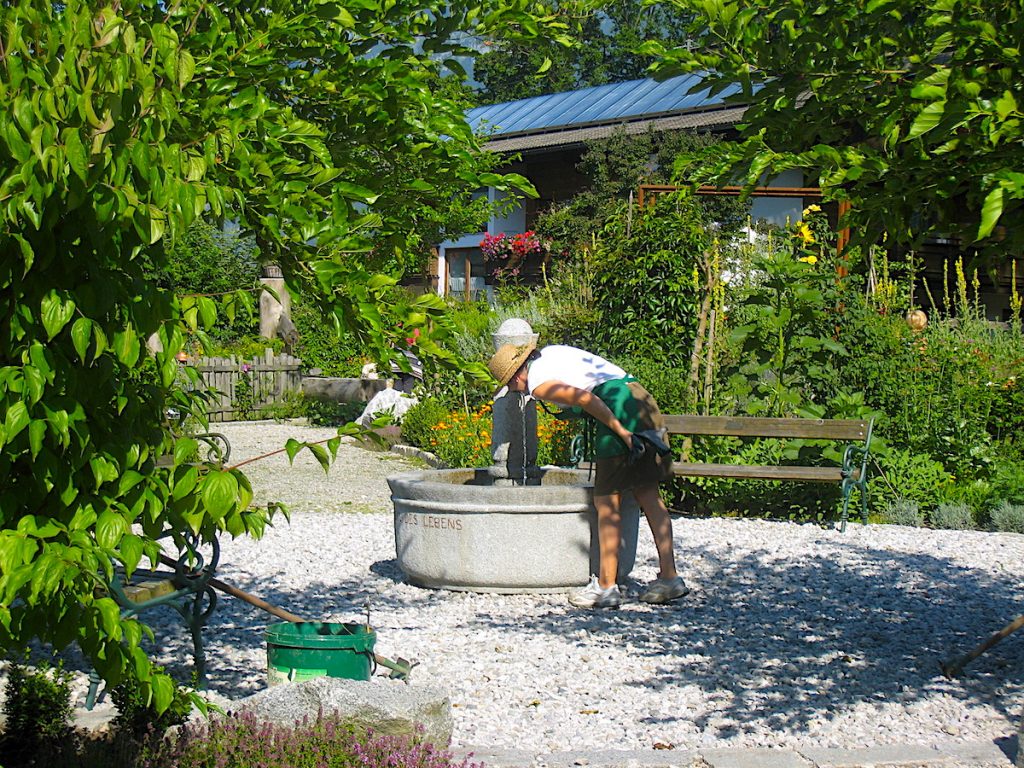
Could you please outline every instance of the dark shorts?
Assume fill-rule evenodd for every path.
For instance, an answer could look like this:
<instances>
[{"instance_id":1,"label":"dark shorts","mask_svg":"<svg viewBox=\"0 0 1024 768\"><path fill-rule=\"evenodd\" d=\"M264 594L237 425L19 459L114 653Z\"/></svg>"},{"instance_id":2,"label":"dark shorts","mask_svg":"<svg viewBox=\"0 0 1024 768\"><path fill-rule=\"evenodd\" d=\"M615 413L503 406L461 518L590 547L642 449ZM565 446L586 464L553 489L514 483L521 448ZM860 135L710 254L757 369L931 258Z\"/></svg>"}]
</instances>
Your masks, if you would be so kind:
<instances>
[{"instance_id":1,"label":"dark shorts","mask_svg":"<svg viewBox=\"0 0 1024 768\"><path fill-rule=\"evenodd\" d=\"M654 451L647 451L640 461L632 465L628 465L628 450L621 440L603 424L598 424L595 448L595 478L594 491L596 495L609 495L636 488L658 484L671 476L672 456L660 456ZM597 388L593 392L608 406L623 425L632 432L649 429L664 430L664 422L656 401L642 385L635 381L614 381Z\"/></svg>"}]
</instances>

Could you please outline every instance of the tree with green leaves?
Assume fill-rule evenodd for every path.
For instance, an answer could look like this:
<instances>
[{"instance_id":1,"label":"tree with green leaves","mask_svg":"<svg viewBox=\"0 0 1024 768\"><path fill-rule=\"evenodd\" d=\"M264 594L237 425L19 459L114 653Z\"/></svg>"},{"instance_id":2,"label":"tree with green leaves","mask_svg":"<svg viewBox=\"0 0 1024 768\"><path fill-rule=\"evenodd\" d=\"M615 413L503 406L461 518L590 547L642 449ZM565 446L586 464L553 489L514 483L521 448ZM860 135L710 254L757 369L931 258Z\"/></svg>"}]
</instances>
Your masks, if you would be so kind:
<instances>
[{"instance_id":1,"label":"tree with green leaves","mask_svg":"<svg viewBox=\"0 0 1024 768\"><path fill-rule=\"evenodd\" d=\"M167 241L183 236L197 219L234 222L255 238L261 259L278 263L290 281L311 285L328 320L356 335L362 347L381 359L414 328L420 328L417 352L426 360L458 367L459 361L442 347L446 324L438 297L388 303L394 276L373 274L354 257L385 241L398 249L422 212L445 203L451 187L526 184L491 174L463 117L464 103L431 85L448 57L466 52L451 38L454 30L532 34L549 22L529 0L459 0L441 5L403 0L363 0L359 3L126 0L112 4L15 0L0 10L0 478L0 646L19 649L35 638L61 648L75 642L109 684L133 676L160 711L173 700L172 680L154 670L141 645L144 629L138 618L125 618L102 588L117 565L129 572L159 557L158 536L260 535L274 510L253 508L251 486L238 468L192 463L196 443L171 435L164 414L170 405L202 417L201 403L178 388L178 353L190 338L203 343L219 312L232 313L238 299L178 294L146 277L167 265ZM372 153L405 172L383 175L364 159ZM376 206L392 193L405 195L403 206ZM326 465L335 441L313 452ZM145 341L158 338L160 351L148 355Z\"/></svg>"},{"instance_id":2,"label":"tree with green leaves","mask_svg":"<svg viewBox=\"0 0 1024 768\"><path fill-rule=\"evenodd\" d=\"M524 42L485 41L485 51L474 63L474 77L482 86L479 97L481 103L490 104L646 77L654 58L638 52L642 44L649 39L676 42L684 41L685 19L671 5L646 3L639 0L609 0L579 16L575 6L563 8L562 14L573 35L558 39Z\"/></svg>"},{"instance_id":3,"label":"tree with green leaves","mask_svg":"<svg viewBox=\"0 0 1024 768\"><path fill-rule=\"evenodd\" d=\"M1020 48L1024 35L1024 7L1015 0L926 0L871 0L849 3L804 3L793 0L662 0L662 4L694 17L688 32L698 44L688 48L650 40L642 50L656 58L661 75L701 71L713 93L736 88L729 101L748 104L738 140L682 159L678 176L687 182L735 183L737 177L749 186L788 169L800 169L819 182L827 198L853 203L847 222L857 240L875 243L885 234L893 241L912 243L931 233L956 234L979 249L1000 255L1019 253L1024 240L1024 113L1024 72Z\"/></svg>"}]
</instances>

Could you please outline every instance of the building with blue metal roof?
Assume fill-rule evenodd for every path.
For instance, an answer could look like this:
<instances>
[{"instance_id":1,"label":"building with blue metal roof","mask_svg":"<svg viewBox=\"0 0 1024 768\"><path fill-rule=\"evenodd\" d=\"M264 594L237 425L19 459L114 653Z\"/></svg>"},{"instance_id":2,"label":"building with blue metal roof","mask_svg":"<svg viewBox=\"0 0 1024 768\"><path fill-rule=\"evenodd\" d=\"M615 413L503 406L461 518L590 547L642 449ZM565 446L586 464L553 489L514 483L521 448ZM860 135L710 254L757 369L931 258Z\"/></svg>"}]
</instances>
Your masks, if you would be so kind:
<instances>
[{"instance_id":1,"label":"building with blue metal roof","mask_svg":"<svg viewBox=\"0 0 1024 768\"><path fill-rule=\"evenodd\" d=\"M745 108L726 100L737 91L728 89L713 95L701 85L701 75L689 74L663 80L646 79L615 83L469 109L467 119L478 134L487 137L486 148L497 153L513 153L519 157L504 170L525 175L539 192L539 199L521 199L507 215L490 219L486 232L471 233L443 243L438 247L437 292L475 298L491 297L492 291L479 245L484 235L513 234L531 230L534 216L548 206L567 201L584 189L590 181L576 169L587 142L607 138L619 131L631 136L652 131L729 131L741 118ZM783 223L787 217L799 218L802 201L762 198L754 202L753 216ZM774 182L780 186L799 186L803 181L798 173L788 173ZM498 202L504 194L492 188L481 192Z\"/></svg>"},{"instance_id":2,"label":"building with blue metal roof","mask_svg":"<svg viewBox=\"0 0 1024 768\"><path fill-rule=\"evenodd\" d=\"M737 89L731 88L712 96L707 89L701 89L701 76L690 74L661 81L646 79L603 85L476 108L467 113L468 122L479 135L489 136L488 147L494 151L516 151L575 144L608 136L617 128L636 133L648 130L718 129L731 127L742 116L743 108L725 102Z\"/></svg>"}]
</instances>

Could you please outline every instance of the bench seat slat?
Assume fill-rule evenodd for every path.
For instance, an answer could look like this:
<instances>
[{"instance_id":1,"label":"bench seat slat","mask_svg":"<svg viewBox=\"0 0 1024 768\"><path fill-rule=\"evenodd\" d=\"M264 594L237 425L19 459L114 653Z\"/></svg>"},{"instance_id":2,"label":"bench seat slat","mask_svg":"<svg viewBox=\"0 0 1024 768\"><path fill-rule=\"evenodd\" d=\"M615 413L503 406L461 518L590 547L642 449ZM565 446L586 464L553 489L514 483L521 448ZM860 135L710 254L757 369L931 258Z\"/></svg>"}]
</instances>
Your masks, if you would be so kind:
<instances>
[{"instance_id":1,"label":"bench seat slat","mask_svg":"<svg viewBox=\"0 0 1024 768\"><path fill-rule=\"evenodd\" d=\"M665 415L665 424L669 433L684 435L720 435L744 437L795 438L814 439L863 440L867 437L868 421L845 419L836 420L791 418L733 417L689 415Z\"/></svg>"},{"instance_id":2,"label":"bench seat slat","mask_svg":"<svg viewBox=\"0 0 1024 768\"><path fill-rule=\"evenodd\" d=\"M720 477L740 479L755 479L821 482L841 482L843 478L839 467L814 467L790 466L715 464L675 462L672 467L675 475L694 477Z\"/></svg>"}]
</instances>

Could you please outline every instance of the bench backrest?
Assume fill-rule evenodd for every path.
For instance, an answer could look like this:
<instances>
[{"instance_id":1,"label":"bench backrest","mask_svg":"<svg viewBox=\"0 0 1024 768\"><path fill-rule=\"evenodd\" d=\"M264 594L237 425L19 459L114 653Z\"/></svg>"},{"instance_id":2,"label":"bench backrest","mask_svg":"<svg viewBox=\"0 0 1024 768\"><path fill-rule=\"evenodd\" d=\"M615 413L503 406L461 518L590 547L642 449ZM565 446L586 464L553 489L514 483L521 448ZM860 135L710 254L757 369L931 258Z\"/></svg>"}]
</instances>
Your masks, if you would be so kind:
<instances>
[{"instance_id":1,"label":"bench backrest","mask_svg":"<svg viewBox=\"0 0 1024 768\"><path fill-rule=\"evenodd\" d=\"M665 424L670 434L691 435L717 435L728 436L850 440L867 441L870 429L870 422L865 420L843 419L835 420L800 418L780 418L680 415L665 415Z\"/></svg>"}]
</instances>

